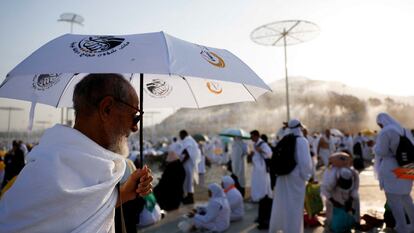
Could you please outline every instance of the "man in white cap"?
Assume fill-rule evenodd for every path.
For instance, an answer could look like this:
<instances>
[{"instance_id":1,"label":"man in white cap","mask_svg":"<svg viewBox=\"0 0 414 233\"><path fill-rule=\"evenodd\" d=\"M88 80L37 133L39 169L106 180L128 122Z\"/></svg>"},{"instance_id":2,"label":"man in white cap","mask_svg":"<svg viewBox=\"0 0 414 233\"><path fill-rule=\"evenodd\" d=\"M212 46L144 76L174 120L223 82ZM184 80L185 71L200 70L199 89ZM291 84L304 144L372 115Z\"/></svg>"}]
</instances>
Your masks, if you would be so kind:
<instances>
[{"instance_id":1,"label":"man in white cap","mask_svg":"<svg viewBox=\"0 0 414 233\"><path fill-rule=\"evenodd\" d=\"M312 165L308 142L306 138L304 138L301 129L302 129L302 125L300 121L296 119L293 119L288 122L289 133L297 136L296 141L295 155L296 167L288 175L278 176L277 178L277 182L274 194L271 218L270 222L269 233L274 233L282 230L285 233L301 233L304 231L303 220L303 214L305 193L306 181L308 181L312 173Z\"/></svg>"},{"instance_id":2,"label":"man in white cap","mask_svg":"<svg viewBox=\"0 0 414 233\"><path fill-rule=\"evenodd\" d=\"M243 198L239 190L235 187L235 183L233 179L229 176L224 176L222 179L222 185L224 192L225 193L230 206L231 212L230 217L230 221L237 221L242 219L244 215L244 207Z\"/></svg>"},{"instance_id":3,"label":"man in white cap","mask_svg":"<svg viewBox=\"0 0 414 233\"><path fill-rule=\"evenodd\" d=\"M380 188L384 190L388 204L396 222L395 230L400 233L410 232L414 232L414 205L410 193L412 189L413 181L406 179L399 179L392 171L399 166L396 159L396 153L400 140L400 136L405 134L413 144L414 141L409 131L405 129L394 119L386 113L380 113L377 117L377 123L381 129L376 140L376 144L374 149L375 153L375 170L379 180ZM405 220L405 213L407 214L411 223L410 227Z\"/></svg>"}]
</instances>

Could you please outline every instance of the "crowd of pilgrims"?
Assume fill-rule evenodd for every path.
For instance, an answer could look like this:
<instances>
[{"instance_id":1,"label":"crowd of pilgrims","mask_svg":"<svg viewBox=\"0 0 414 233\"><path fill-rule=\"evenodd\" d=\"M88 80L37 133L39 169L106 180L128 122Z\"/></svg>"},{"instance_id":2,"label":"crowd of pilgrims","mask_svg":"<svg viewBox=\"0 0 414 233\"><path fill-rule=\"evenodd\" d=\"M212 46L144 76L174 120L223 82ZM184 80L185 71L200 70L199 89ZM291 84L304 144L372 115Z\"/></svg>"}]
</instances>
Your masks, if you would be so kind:
<instances>
[{"instance_id":1,"label":"crowd of pilgrims","mask_svg":"<svg viewBox=\"0 0 414 233\"><path fill-rule=\"evenodd\" d=\"M397 179L391 171L398 166L394 158L400 135L405 134L414 142L411 132L404 128L388 114L382 113L377 116L377 124L382 128L380 132L366 130L355 134L334 129L327 129L321 133L316 132L310 133L304 124L295 119L283 123L282 127L277 131L272 141L256 130L251 131L249 140L237 136L227 143L217 140L205 140L197 142L185 129L178 133L179 138L173 138L166 153L162 174L152 194L123 204L124 219L127 232L136 232L136 226L145 227L162 220L166 213L177 209L183 205L194 204L195 185L207 187L209 199L206 205L195 206L177 226L184 231L203 231L222 232L228 229L232 222L242 220L245 213L244 202L257 203L259 207L256 221L259 229L267 229L271 233L281 231L287 233L299 233L304 231L304 213L310 222L315 219L315 213L304 207L307 188L316 183L322 197L326 219L323 225L329 230L336 208L341 208L351 215L354 221L354 227L360 227L359 173L367 167L373 165L380 187L385 193L388 207L394 216L396 232L412 232L414 225L408 225L405 220L414 221L414 207L410 194L413 181ZM294 156L297 165L289 174L272 178L266 167L266 159L272 158L272 148L276 147L279 141L289 133L297 136ZM0 161L0 178L2 194L12 185L13 181L25 164L25 157L31 148L20 141L13 141L13 146ZM218 183L205 184L205 173L212 164L226 167L228 171ZM130 174L139 166L139 161L126 159L127 168L121 182L125 182ZM116 232L121 232L121 209L117 208L115 218ZM246 173L247 166L252 166L250 184L247 184ZM250 193L245 189L250 185Z\"/></svg>"}]
</instances>

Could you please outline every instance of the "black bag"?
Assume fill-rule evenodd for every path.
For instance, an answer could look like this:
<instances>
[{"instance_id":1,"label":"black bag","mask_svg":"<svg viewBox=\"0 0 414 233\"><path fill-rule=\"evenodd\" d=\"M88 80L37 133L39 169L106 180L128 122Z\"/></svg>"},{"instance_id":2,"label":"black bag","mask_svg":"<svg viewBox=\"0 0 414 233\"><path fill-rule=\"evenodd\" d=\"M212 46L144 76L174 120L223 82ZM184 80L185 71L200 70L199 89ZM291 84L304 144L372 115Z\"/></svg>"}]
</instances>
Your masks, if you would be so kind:
<instances>
[{"instance_id":1,"label":"black bag","mask_svg":"<svg viewBox=\"0 0 414 233\"><path fill-rule=\"evenodd\" d=\"M400 136L400 139L399 144L397 148L396 154L396 158L399 165L399 166L403 166L414 162L414 146L410 140L407 137L404 129L404 135Z\"/></svg>"},{"instance_id":2,"label":"black bag","mask_svg":"<svg viewBox=\"0 0 414 233\"><path fill-rule=\"evenodd\" d=\"M362 154L362 144L359 142L357 142L353 147L353 166L356 170L360 171L364 169L365 168L364 163L363 157Z\"/></svg>"},{"instance_id":3,"label":"black bag","mask_svg":"<svg viewBox=\"0 0 414 233\"><path fill-rule=\"evenodd\" d=\"M281 139L273 150L273 154L270 163L270 175L273 176L275 175L278 176L286 175L293 171L297 164L294 155L296 147L296 138L298 137L292 134L288 134Z\"/></svg>"}]
</instances>

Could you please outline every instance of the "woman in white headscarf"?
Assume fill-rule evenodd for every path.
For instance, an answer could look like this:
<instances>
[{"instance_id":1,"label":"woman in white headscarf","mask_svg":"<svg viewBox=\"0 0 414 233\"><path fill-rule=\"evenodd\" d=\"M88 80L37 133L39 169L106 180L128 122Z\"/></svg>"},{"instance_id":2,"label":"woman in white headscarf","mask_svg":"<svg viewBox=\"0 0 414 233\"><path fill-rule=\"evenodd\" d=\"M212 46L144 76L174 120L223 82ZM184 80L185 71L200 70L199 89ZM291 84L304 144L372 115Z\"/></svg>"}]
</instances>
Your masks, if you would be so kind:
<instances>
[{"instance_id":1,"label":"woman in white headscarf","mask_svg":"<svg viewBox=\"0 0 414 233\"><path fill-rule=\"evenodd\" d=\"M213 183L208 186L210 199L204 214L203 215L199 213L195 214L194 219L194 225L199 229L201 228L216 232L222 232L228 229L230 225L230 212L231 212L229 204L225 195L222 188L216 183Z\"/></svg>"},{"instance_id":2,"label":"woman in white headscarf","mask_svg":"<svg viewBox=\"0 0 414 233\"><path fill-rule=\"evenodd\" d=\"M411 230L405 219L405 212L408 216L412 224L414 222L414 207L412 199L410 195L413 183L412 180L400 179L392 172L399 166L396 159L396 152L399 144L400 136L405 135L411 140L412 144L414 141L410 132L405 129L394 119L386 113L380 113L377 117L377 124L382 128L376 140L376 144L374 149L375 153L375 171L379 180L380 188L384 190L388 204L396 221L396 225L395 230L400 233L410 232L414 230L414 224L411 225Z\"/></svg>"},{"instance_id":3,"label":"woman in white headscarf","mask_svg":"<svg viewBox=\"0 0 414 233\"><path fill-rule=\"evenodd\" d=\"M235 183L233 179L229 176L224 176L222 179L222 185L231 209L230 221L237 221L242 219L244 215L244 207L243 198L239 190L235 187Z\"/></svg>"},{"instance_id":4,"label":"woman in white headscarf","mask_svg":"<svg viewBox=\"0 0 414 233\"><path fill-rule=\"evenodd\" d=\"M281 231L284 233L303 233L304 229L303 224L303 214L305 194L306 182L311 177L312 171L312 164L308 141L304 138L301 130L302 126L301 122L297 119L293 119L288 122L289 132L297 136L296 141L295 159L297 164L293 171L287 175L282 176L278 176L275 188L273 202L270 224L269 233L274 233Z\"/></svg>"}]
</instances>

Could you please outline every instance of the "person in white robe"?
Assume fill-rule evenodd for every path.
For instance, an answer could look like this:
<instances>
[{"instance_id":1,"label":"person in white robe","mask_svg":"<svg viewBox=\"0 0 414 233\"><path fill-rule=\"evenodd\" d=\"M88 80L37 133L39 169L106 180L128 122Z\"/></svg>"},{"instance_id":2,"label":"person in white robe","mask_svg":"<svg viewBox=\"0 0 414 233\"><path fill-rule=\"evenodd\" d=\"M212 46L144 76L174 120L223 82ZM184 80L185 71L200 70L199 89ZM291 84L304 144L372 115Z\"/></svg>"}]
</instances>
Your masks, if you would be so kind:
<instances>
[{"instance_id":1,"label":"person in white robe","mask_svg":"<svg viewBox=\"0 0 414 233\"><path fill-rule=\"evenodd\" d=\"M239 190L235 187L235 183L233 179L229 176L224 176L222 179L222 186L226 195L228 201L231 209L230 221L238 221L242 219L243 219L245 213L244 208L243 198Z\"/></svg>"},{"instance_id":2,"label":"person in white robe","mask_svg":"<svg viewBox=\"0 0 414 233\"><path fill-rule=\"evenodd\" d=\"M328 167L329 163L329 156L333 153L334 153L336 149L334 144L334 140L330 133L330 131L328 128L326 131L325 129L325 134L321 136L320 140L319 138L318 149L318 155L321 160L322 158L323 163L325 167Z\"/></svg>"},{"instance_id":3,"label":"person in white robe","mask_svg":"<svg viewBox=\"0 0 414 233\"><path fill-rule=\"evenodd\" d=\"M202 208L204 213L196 213L193 218L194 225L198 229L204 229L215 232L222 232L226 230L230 227L230 216L231 210L227 199L222 188L216 183L211 183L208 187L210 199L209 200L206 208Z\"/></svg>"},{"instance_id":4,"label":"person in white robe","mask_svg":"<svg viewBox=\"0 0 414 233\"><path fill-rule=\"evenodd\" d=\"M272 152L270 146L266 143L260 138L260 133L256 130L252 130L254 131L250 132L251 138L254 143L254 148L252 157L252 161L253 167L251 175L251 200L254 202L259 202L263 198L267 196L271 198L272 194L270 179L270 176L266 168L265 159L271 158Z\"/></svg>"},{"instance_id":5,"label":"person in white robe","mask_svg":"<svg viewBox=\"0 0 414 233\"><path fill-rule=\"evenodd\" d=\"M27 232L114 232L114 221L115 207L124 202L134 199L138 195L144 196L151 192L151 185L152 177L148 168L139 169L131 174L126 182L118 189L116 188L125 170L124 156L128 155L127 135L138 130L136 114L139 110L138 106L139 100L133 87L120 74L89 74L76 85L73 97L76 119L74 128L62 125L57 125L45 131L39 143L27 156L28 162L17 178L14 184L4 195L0 201L0 231L9 233L16 232L22 233Z\"/></svg>"},{"instance_id":6,"label":"person in white robe","mask_svg":"<svg viewBox=\"0 0 414 233\"><path fill-rule=\"evenodd\" d=\"M180 138L182 141L181 151L179 154L184 167L186 173L186 177L184 183L184 192L186 196L183 200L183 204L190 204L194 203L193 195L194 193L194 183L198 184L198 164L201 158L201 153L197 143L185 130L181 130L179 134Z\"/></svg>"},{"instance_id":7,"label":"person in white robe","mask_svg":"<svg viewBox=\"0 0 414 233\"><path fill-rule=\"evenodd\" d=\"M198 185L203 187L205 186L205 182L206 164L206 158L205 153L203 147L204 149L204 143L200 142L198 143L200 154L200 159L197 166L198 166Z\"/></svg>"},{"instance_id":8,"label":"person in white robe","mask_svg":"<svg viewBox=\"0 0 414 233\"><path fill-rule=\"evenodd\" d=\"M414 205L410 193L412 189L413 181L406 179L399 179L392 171L399 166L396 159L396 151L399 145L400 137L405 134L413 144L414 140L410 132L402 127L396 120L386 113L379 113L376 120L381 129L377 137L374 150L375 152L375 170L379 183L381 189L384 190L387 201L396 222L395 230L400 233L410 232L414 232L414 225L407 225L405 218L405 213L407 214L411 223L414 223Z\"/></svg>"},{"instance_id":9,"label":"person in white robe","mask_svg":"<svg viewBox=\"0 0 414 233\"><path fill-rule=\"evenodd\" d=\"M336 167L332 166L324 171L324 177L323 181L321 185L321 193L325 198L326 214L326 218L325 225L329 226L332 218L333 208L335 206L349 210L353 213L354 221L359 224L360 220L360 212L359 189L359 176L357 172L353 169L349 167Z\"/></svg>"},{"instance_id":10,"label":"person in white robe","mask_svg":"<svg viewBox=\"0 0 414 233\"><path fill-rule=\"evenodd\" d=\"M246 182L245 175L246 157L248 153L248 148L246 143L239 137L235 137L232 146L231 155L231 159L232 173L236 176L241 187L244 189L245 187Z\"/></svg>"},{"instance_id":11,"label":"person in white robe","mask_svg":"<svg viewBox=\"0 0 414 233\"><path fill-rule=\"evenodd\" d=\"M269 233L275 233L280 231L284 233L301 233L304 231L303 216L306 182L310 179L312 172L312 164L308 142L303 136L301 129L302 125L300 121L296 119L293 119L288 122L289 131L296 136L296 148L294 156L297 164L293 171L287 175L277 177L273 200L271 218L270 220Z\"/></svg>"},{"instance_id":12,"label":"person in white robe","mask_svg":"<svg viewBox=\"0 0 414 233\"><path fill-rule=\"evenodd\" d=\"M168 147L168 152L173 152L177 155L179 155L180 154L182 150L181 147L182 149L182 144L179 142L178 142L176 137L173 137L172 142Z\"/></svg>"}]
</instances>

